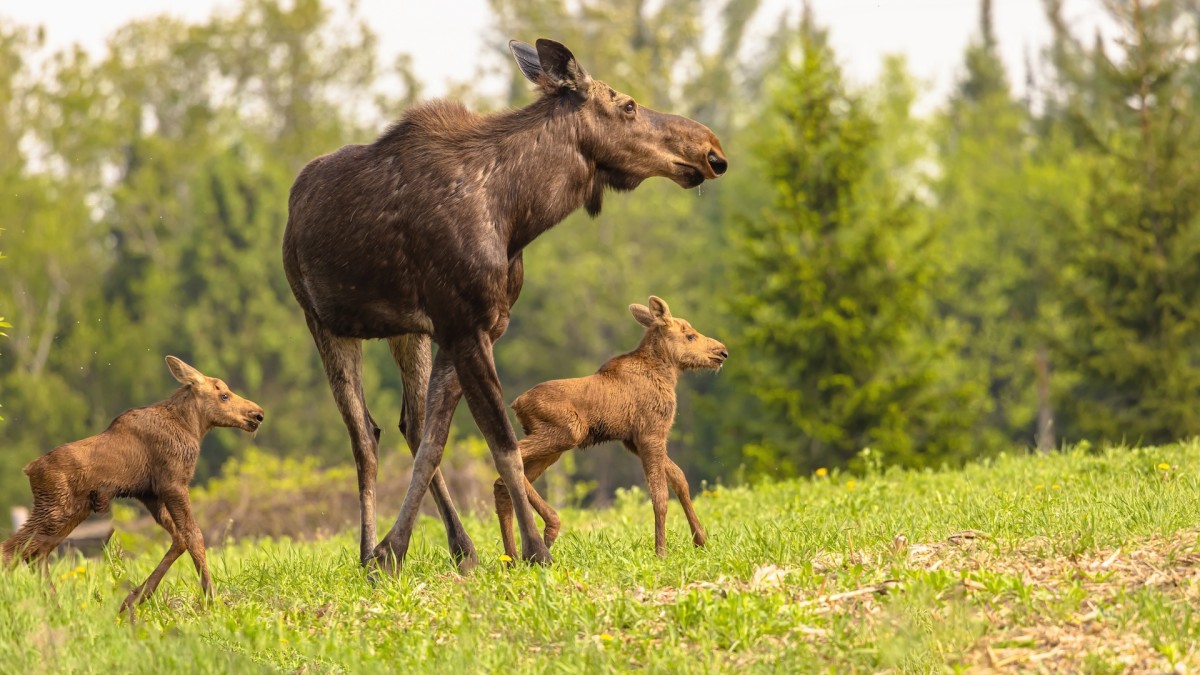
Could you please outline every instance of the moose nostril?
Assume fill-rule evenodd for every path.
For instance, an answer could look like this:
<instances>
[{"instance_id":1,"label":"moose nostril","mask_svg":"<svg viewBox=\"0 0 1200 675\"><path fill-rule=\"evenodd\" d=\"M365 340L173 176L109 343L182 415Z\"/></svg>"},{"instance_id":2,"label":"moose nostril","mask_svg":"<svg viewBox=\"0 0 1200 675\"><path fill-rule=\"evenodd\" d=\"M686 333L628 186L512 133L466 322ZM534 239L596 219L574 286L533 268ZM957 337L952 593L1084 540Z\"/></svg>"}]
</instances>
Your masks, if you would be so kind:
<instances>
[{"instance_id":1,"label":"moose nostril","mask_svg":"<svg viewBox=\"0 0 1200 675\"><path fill-rule=\"evenodd\" d=\"M721 349L723 350L720 350L719 354L724 360L724 358L728 358L729 354L727 350L725 349Z\"/></svg>"},{"instance_id":2,"label":"moose nostril","mask_svg":"<svg viewBox=\"0 0 1200 675\"><path fill-rule=\"evenodd\" d=\"M728 162L723 158L719 156L711 150L707 157L707 160L715 174L720 175L724 174L728 167Z\"/></svg>"},{"instance_id":3,"label":"moose nostril","mask_svg":"<svg viewBox=\"0 0 1200 675\"><path fill-rule=\"evenodd\" d=\"M253 416L256 421L261 422L264 420L264 415L261 413L257 413Z\"/></svg>"}]
</instances>

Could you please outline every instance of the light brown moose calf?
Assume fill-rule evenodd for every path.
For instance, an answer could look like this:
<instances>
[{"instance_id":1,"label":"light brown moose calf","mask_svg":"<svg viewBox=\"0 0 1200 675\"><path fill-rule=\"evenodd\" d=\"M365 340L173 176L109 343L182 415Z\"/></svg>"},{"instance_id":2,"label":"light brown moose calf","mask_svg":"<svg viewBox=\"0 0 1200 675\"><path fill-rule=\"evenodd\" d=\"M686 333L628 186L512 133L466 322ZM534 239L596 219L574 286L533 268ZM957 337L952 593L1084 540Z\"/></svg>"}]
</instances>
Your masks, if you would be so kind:
<instances>
[{"instance_id":1,"label":"light brown moose calf","mask_svg":"<svg viewBox=\"0 0 1200 675\"><path fill-rule=\"evenodd\" d=\"M707 537L692 507L687 480L680 468L667 455L667 441L676 411L676 386L680 371L695 369L719 369L728 356L726 345L698 333L686 320L673 318L665 301L651 295L648 307L636 303L628 306L635 319L646 328L637 350L609 359L595 374L581 378L549 381L535 386L517 398L512 405L526 435L519 443L529 502L545 522L544 541L549 548L560 532L561 521L552 507L538 494L531 484L568 449L587 447L609 441L619 441L642 462L655 516L655 549L658 556L666 556L665 522L669 484L684 509L696 546L704 546ZM506 554L516 560L515 544L512 530L513 506L504 484L498 479L494 487L495 502Z\"/></svg>"},{"instance_id":2,"label":"light brown moose calf","mask_svg":"<svg viewBox=\"0 0 1200 675\"><path fill-rule=\"evenodd\" d=\"M175 560L188 550L196 566L204 594L212 596L211 578L206 562L204 540L191 512L188 485L194 474L202 439L213 427L232 427L256 432L264 418L262 407L233 393L222 380L206 376L174 356L166 356L167 366L182 385L168 400L123 412L100 434L60 446L24 467L34 496L34 510L23 526L0 546L0 554L6 565L18 556L26 562L40 561L47 567L49 555L66 536L93 512L108 512L112 498L128 497L140 500L158 523L172 536L172 546L148 579L129 594L122 604L122 611L150 596Z\"/></svg>"}]
</instances>

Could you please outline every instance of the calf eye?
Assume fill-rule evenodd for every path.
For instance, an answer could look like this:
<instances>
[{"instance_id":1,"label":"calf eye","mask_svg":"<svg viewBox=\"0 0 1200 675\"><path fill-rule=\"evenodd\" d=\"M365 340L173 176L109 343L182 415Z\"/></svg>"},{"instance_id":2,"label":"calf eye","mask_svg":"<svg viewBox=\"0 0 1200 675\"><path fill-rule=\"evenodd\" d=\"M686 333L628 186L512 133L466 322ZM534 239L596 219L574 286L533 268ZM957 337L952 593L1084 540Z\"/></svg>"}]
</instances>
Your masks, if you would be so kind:
<instances>
[{"instance_id":1,"label":"calf eye","mask_svg":"<svg viewBox=\"0 0 1200 675\"><path fill-rule=\"evenodd\" d=\"M220 400L223 401L227 401L231 398L230 397L228 393L222 393L220 396Z\"/></svg>"},{"instance_id":2,"label":"calf eye","mask_svg":"<svg viewBox=\"0 0 1200 675\"><path fill-rule=\"evenodd\" d=\"M694 334L689 334L688 336L687 334L687 339L689 342L694 341L696 340L697 336Z\"/></svg>"},{"instance_id":3,"label":"calf eye","mask_svg":"<svg viewBox=\"0 0 1200 675\"><path fill-rule=\"evenodd\" d=\"M636 104L632 101L630 101L625 104L623 108L624 112L630 114L634 113L636 109Z\"/></svg>"}]
</instances>

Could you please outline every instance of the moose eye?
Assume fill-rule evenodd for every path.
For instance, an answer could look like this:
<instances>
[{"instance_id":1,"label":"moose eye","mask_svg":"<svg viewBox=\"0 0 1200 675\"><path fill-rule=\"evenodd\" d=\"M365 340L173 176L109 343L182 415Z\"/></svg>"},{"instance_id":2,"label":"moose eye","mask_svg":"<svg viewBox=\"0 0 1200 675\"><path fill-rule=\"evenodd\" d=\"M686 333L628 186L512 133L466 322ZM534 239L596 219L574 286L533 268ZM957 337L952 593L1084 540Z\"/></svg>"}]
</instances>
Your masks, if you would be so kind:
<instances>
[{"instance_id":1,"label":"moose eye","mask_svg":"<svg viewBox=\"0 0 1200 675\"><path fill-rule=\"evenodd\" d=\"M687 336L687 340L690 342L695 341L697 338L696 334L690 334L688 335Z\"/></svg>"},{"instance_id":2,"label":"moose eye","mask_svg":"<svg viewBox=\"0 0 1200 675\"><path fill-rule=\"evenodd\" d=\"M627 102L623 107L624 112L628 114L632 114L636 111L636 106L635 102L631 100L631 101Z\"/></svg>"},{"instance_id":3,"label":"moose eye","mask_svg":"<svg viewBox=\"0 0 1200 675\"><path fill-rule=\"evenodd\" d=\"M220 396L220 400L223 401L227 401L231 398L230 397L228 393L222 393Z\"/></svg>"}]
</instances>

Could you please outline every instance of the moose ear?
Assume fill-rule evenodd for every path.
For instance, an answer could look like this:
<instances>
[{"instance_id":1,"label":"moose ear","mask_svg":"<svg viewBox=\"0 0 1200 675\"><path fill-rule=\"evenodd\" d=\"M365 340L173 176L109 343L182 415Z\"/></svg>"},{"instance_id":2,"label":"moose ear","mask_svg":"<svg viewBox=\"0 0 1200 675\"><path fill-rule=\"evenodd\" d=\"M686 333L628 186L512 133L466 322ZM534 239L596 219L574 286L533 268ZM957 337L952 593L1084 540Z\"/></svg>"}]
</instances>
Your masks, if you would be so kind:
<instances>
[{"instance_id":1,"label":"moose ear","mask_svg":"<svg viewBox=\"0 0 1200 675\"><path fill-rule=\"evenodd\" d=\"M672 316L667 303L657 296L650 296L648 302L650 311L657 320L663 323L668 323L672 318Z\"/></svg>"},{"instance_id":2,"label":"moose ear","mask_svg":"<svg viewBox=\"0 0 1200 675\"><path fill-rule=\"evenodd\" d=\"M537 50L530 45L516 40L510 40L509 47L518 66L527 79L536 84L541 84L542 68Z\"/></svg>"},{"instance_id":3,"label":"moose ear","mask_svg":"<svg viewBox=\"0 0 1200 675\"><path fill-rule=\"evenodd\" d=\"M654 326L656 322L649 308L640 304L631 304L629 307L630 312L638 323L646 327Z\"/></svg>"},{"instance_id":4,"label":"moose ear","mask_svg":"<svg viewBox=\"0 0 1200 675\"><path fill-rule=\"evenodd\" d=\"M591 81L590 77L578 63L570 50L560 43L545 38L536 40L536 48L541 70L556 90L568 89L586 100Z\"/></svg>"},{"instance_id":5,"label":"moose ear","mask_svg":"<svg viewBox=\"0 0 1200 675\"><path fill-rule=\"evenodd\" d=\"M206 379L204 375L194 368L176 357L168 355L165 359L169 369L174 377L180 382L184 384L198 384L205 383Z\"/></svg>"}]
</instances>

